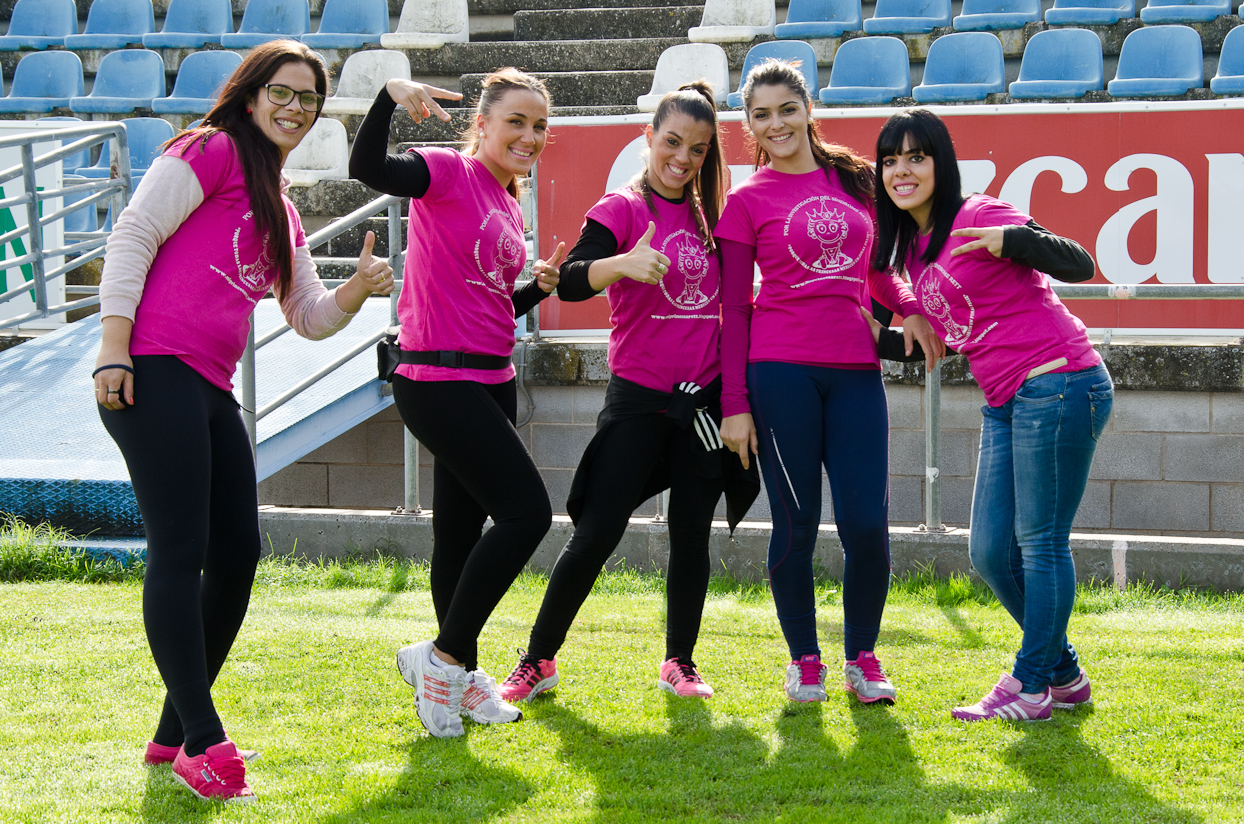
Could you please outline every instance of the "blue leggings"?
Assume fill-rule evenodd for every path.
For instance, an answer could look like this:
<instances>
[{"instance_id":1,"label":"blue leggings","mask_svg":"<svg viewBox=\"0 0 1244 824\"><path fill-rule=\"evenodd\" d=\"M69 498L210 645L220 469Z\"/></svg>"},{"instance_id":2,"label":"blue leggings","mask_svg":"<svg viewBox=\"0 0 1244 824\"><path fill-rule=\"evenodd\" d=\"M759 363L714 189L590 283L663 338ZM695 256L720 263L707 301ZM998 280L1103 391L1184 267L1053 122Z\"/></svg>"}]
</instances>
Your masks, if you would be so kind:
<instances>
[{"instance_id":1,"label":"blue leggings","mask_svg":"<svg viewBox=\"0 0 1244 824\"><path fill-rule=\"evenodd\" d=\"M750 399L759 441L759 458L772 516L773 528L768 555L770 583L779 620L793 659L820 651L817 638L812 561L821 517L821 466L823 462L829 481L836 524L844 552L844 650L847 661L875 647L889 585L890 567L888 536L888 412L880 371L853 370L759 361L748 366Z\"/></svg>"}]
</instances>

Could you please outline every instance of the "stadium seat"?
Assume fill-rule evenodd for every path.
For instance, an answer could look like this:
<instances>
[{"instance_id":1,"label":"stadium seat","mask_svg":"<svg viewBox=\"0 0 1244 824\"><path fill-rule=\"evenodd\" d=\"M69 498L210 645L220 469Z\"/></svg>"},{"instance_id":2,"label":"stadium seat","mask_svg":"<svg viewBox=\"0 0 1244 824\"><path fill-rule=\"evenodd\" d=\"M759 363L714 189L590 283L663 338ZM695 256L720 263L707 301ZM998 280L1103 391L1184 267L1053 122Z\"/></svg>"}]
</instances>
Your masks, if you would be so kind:
<instances>
[{"instance_id":1,"label":"stadium seat","mask_svg":"<svg viewBox=\"0 0 1244 824\"><path fill-rule=\"evenodd\" d=\"M962 13L952 19L953 28L957 31L989 31L1022 28L1029 22L1038 22L1041 18L1041 0L963 0Z\"/></svg>"},{"instance_id":2,"label":"stadium seat","mask_svg":"<svg viewBox=\"0 0 1244 824\"><path fill-rule=\"evenodd\" d=\"M181 48L198 49L206 43L220 43L221 35L233 32L233 18L231 0L171 0L165 16L163 30L143 36L142 41L145 48Z\"/></svg>"},{"instance_id":3,"label":"stadium seat","mask_svg":"<svg viewBox=\"0 0 1244 824\"><path fill-rule=\"evenodd\" d=\"M1110 94L1117 97L1162 96L1181 95L1193 88L1203 88L1203 57L1200 35L1188 26L1168 25L1141 28L1127 35L1120 54L1115 79L1109 82L1107 88Z\"/></svg>"},{"instance_id":4,"label":"stadium seat","mask_svg":"<svg viewBox=\"0 0 1244 824\"><path fill-rule=\"evenodd\" d=\"M67 214L64 218L63 232L93 232L98 230L97 202ZM75 202L90 197L95 193L83 192L63 196L62 201L64 206L68 206ZM62 180L64 187L87 182L88 178L79 175L65 174Z\"/></svg>"},{"instance_id":5,"label":"stadium seat","mask_svg":"<svg viewBox=\"0 0 1244 824\"><path fill-rule=\"evenodd\" d=\"M68 49L121 49L132 44L141 45L143 35L154 32L154 12L151 0L95 0L90 6L85 27L82 34L72 34L65 37L64 46Z\"/></svg>"},{"instance_id":6,"label":"stadium seat","mask_svg":"<svg viewBox=\"0 0 1244 824\"><path fill-rule=\"evenodd\" d=\"M469 36L467 0L405 0L396 29L393 33L381 34L380 43L384 49L437 49L450 42L468 42Z\"/></svg>"},{"instance_id":7,"label":"stadium seat","mask_svg":"<svg viewBox=\"0 0 1244 824\"><path fill-rule=\"evenodd\" d=\"M1136 14L1136 0L1055 0L1054 6L1045 12L1045 22L1050 25L1113 25L1126 18L1134 18Z\"/></svg>"},{"instance_id":8,"label":"stadium seat","mask_svg":"<svg viewBox=\"0 0 1244 824\"><path fill-rule=\"evenodd\" d=\"M758 36L772 36L775 30L776 20L775 0L706 0L700 26L689 29L687 37L693 42L712 43L749 41Z\"/></svg>"},{"instance_id":9,"label":"stadium seat","mask_svg":"<svg viewBox=\"0 0 1244 824\"><path fill-rule=\"evenodd\" d=\"M803 39L840 37L844 32L862 30L861 0L790 0L785 23L776 25L774 33L778 39Z\"/></svg>"},{"instance_id":10,"label":"stadium seat","mask_svg":"<svg viewBox=\"0 0 1244 824\"><path fill-rule=\"evenodd\" d=\"M34 112L46 113L57 107L68 107L72 99L84 94L83 66L77 54L65 51L47 51L28 54L19 61L15 70L9 95L0 99L0 113Z\"/></svg>"},{"instance_id":11,"label":"stadium seat","mask_svg":"<svg viewBox=\"0 0 1244 824\"><path fill-rule=\"evenodd\" d=\"M307 0L248 0L237 32L222 34L220 43L227 48L242 48L251 47L277 39L290 39L297 40L310 31L310 15Z\"/></svg>"},{"instance_id":12,"label":"stadium seat","mask_svg":"<svg viewBox=\"0 0 1244 824\"><path fill-rule=\"evenodd\" d=\"M829 105L871 104L888 104L896 97L910 96L911 90L909 55L906 44L897 37L867 37L849 40L841 45L835 54L829 86L820 91L819 96L822 103Z\"/></svg>"},{"instance_id":13,"label":"stadium seat","mask_svg":"<svg viewBox=\"0 0 1244 824\"><path fill-rule=\"evenodd\" d=\"M795 40L765 41L752 47L746 54L741 73L740 90L727 95L727 103L733 108L739 108L743 106L741 91L749 73L760 64L770 58L799 63L798 67L803 75L810 93L815 95L819 86L819 82L816 53L809 43Z\"/></svg>"},{"instance_id":14,"label":"stadium seat","mask_svg":"<svg viewBox=\"0 0 1244 824\"><path fill-rule=\"evenodd\" d=\"M323 112L330 115L355 114L367 114L374 100L375 96L388 80L397 77L410 80L410 61L403 52L389 50L366 50L351 54L344 63L334 95L326 100Z\"/></svg>"},{"instance_id":15,"label":"stadium seat","mask_svg":"<svg viewBox=\"0 0 1244 824\"><path fill-rule=\"evenodd\" d=\"M77 113L125 113L139 107L150 108L154 98L162 97L167 93L163 60L158 53L150 50L120 50L108 53L102 58L90 95L71 98L68 108Z\"/></svg>"},{"instance_id":16,"label":"stadium seat","mask_svg":"<svg viewBox=\"0 0 1244 824\"><path fill-rule=\"evenodd\" d=\"M162 145L174 136L175 132L171 124L162 118L146 117L124 119L120 121L125 128L127 138L132 180L135 187L154 161L162 152ZM102 179L111 177L111 161L110 142L106 142L95 165L79 170L77 174L84 177L94 179Z\"/></svg>"},{"instance_id":17,"label":"stadium seat","mask_svg":"<svg viewBox=\"0 0 1244 824\"><path fill-rule=\"evenodd\" d=\"M382 35L388 33L389 16L387 0L327 0L321 13L318 33L303 35L302 42L314 48L356 49L366 44L378 44Z\"/></svg>"},{"instance_id":18,"label":"stadium seat","mask_svg":"<svg viewBox=\"0 0 1244 824\"><path fill-rule=\"evenodd\" d=\"M988 94L1006 91L1003 51L999 39L988 32L963 32L950 34L939 38L932 43L926 61L922 84L912 89L912 96L920 103L929 103L984 100Z\"/></svg>"},{"instance_id":19,"label":"stadium seat","mask_svg":"<svg viewBox=\"0 0 1244 824\"><path fill-rule=\"evenodd\" d=\"M340 121L327 117L320 117L308 133L286 159L284 172L293 185L308 186L325 179L349 179L348 167L349 145L344 124Z\"/></svg>"},{"instance_id":20,"label":"stadium seat","mask_svg":"<svg viewBox=\"0 0 1244 824\"><path fill-rule=\"evenodd\" d=\"M1216 76L1210 80L1210 88L1215 94L1228 95L1244 95L1244 27L1235 27L1227 34L1222 44Z\"/></svg>"},{"instance_id":21,"label":"stadium seat","mask_svg":"<svg viewBox=\"0 0 1244 824\"><path fill-rule=\"evenodd\" d=\"M1025 99L1040 98L1074 98L1083 96L1086 91L1103 89L1103 63L1101 41L1095 33L1086 29L1053 29L1037 33L1027 43L1022 60L1018 80L1010 84L1009 93L1013 98Z\"/></svg>"},{"instance_id":22,"label":"stadium seat","mask_svg":"<svg viewBox=\"0 0 1244 824\"><path fill-rule=\"evenodd\" d=\"M642 111L655 111L663 95L686 83L702 78L708 79L714 90L718 104L725 103L729 87L729 67L727 55L719 45L707 43L690 43L673 46L662 52L658 59L650 92L637 98L636 106Z\"/></svg>"},{"instance_id":23,"label":"stadium seat","mask_svg":"<svg viewBox=\"0 0 1244 824\"><path fill-rule=\"evenodd\" d=\"M1146 7L1140 10L1140 18L1147 25L1159 24L1209 22L1220 16L1232 14L1232 0L1149 0Z\"/></svg>"},{"instance_id":24,"label":"stadium seat","mask_svg":"<svg viewBox=\"0 0 1244 824\"><path fill-rule=\"evenodd\" d=\"M873 17L863 21L864 32L871 34L914 34L929 33L936 27L950 26L951 20L951 0L877 0Z\"/></svg>"},{"instance_id":25,"label":"stadium seat","mask_svg":"<svg viewBox=\"0 0 1244 824\"><path fill-rule=\"evenodd\" d=\"M62 160L62 175L74 174L80 169L90 165L90 148L81 151ZM73 122L81 124L83 121L79 118L71 116L59 116L55 117L40 118L34 122ZM68 141L63 141L62 146Z\"/></svg>"},{"instance_id":26,"label":"stadium seat","mask_svg":"<svg viewBox=\"0 0 1244 824\"><path fill-rule=\"evenodd\" d=\"M235 51L212 50L192 53L181 62L172 93L170 96L153 99L151 109L157 114L206 114L215 104L220 90L243 60Z\"/></svg>"},{"instance_id":27,"label":"stadium seat","mask_svg":"<svg viewBox=\"0 0 1244 824\"><path fill-rule=\"evenodd\" d=\"M10 51L26 49L41 50L53 46L63 46L65 36L77 34L77 10L73 0L19 0L13 8L7 32L4 36L0 36L0 51Z\"/></svg>"}]
</instances>

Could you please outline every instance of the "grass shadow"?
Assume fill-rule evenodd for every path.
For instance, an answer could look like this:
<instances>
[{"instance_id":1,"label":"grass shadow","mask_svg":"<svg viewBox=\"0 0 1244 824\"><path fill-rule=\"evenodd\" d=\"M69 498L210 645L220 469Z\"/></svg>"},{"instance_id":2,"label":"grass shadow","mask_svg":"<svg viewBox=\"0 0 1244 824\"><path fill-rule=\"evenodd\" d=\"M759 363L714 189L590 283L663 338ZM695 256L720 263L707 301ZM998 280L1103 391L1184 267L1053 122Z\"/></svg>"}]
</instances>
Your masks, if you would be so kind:
<instances>
[{"instance_id":1,"label":"grass shadow","mask_svg":"<svg viewBox=\"0 0 1244 824\"><path fill-rule=\"evenodd\" d=\"M944 605L939 608L949 624L960 634L963 647L967 649L977 649L986 646L985 639L976 629L972 627L958 606Z\"/></svg>"},{"instance_id":2,"label":"grass shadow","mask_svg":"<svg viewBox=\"0 0 1244 824\"><path fill-rule=\"evenodd\" d=\"M171 765L145 766L146 780L144 794L141 804L141 821L153 824L165 824L169 822L203 822L215 818L226 805L219 803L206 803L196 797L172 777Z\"/></svg>"}]
</instances>

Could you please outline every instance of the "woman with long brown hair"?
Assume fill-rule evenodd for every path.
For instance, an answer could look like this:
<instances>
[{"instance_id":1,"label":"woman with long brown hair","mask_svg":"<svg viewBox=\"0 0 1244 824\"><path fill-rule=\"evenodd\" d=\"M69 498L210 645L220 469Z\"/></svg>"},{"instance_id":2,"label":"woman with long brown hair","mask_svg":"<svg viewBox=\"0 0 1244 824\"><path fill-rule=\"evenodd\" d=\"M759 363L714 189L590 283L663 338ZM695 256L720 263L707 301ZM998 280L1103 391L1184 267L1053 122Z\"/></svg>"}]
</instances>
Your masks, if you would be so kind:
<instances>
[{"instance_id":1,"label":"woman with long brown hair","mask_svg":"<svg viewBox=\"0 0 1244 824\"><path fill-rule=\"evenodd\" d=\"M870 164L846 147L823 144L811 118L810 94L799 71L789 63L770 60L749 73L742 90L750 132L756 143L756 173L730 193L716 233L723 250L723 440L747 465L750 455L758 455L774 525L768 555L771 589L791 660L786 672L785 691L793 701L826 701L825 676L817 635L812 558L818 534L822 505L820 474L823 465L828 476L836 524L844 552L844 685L863 702L894 702L896 692L874 653L889 584L888 509L888 414L874 335L862 307L873 297L902 315L908 355L917 338L932 363L942 349L902 281L869 266L876 233L873 206L874 175ZM761 273L760 291L752 301L753 269L758 263Z\"/></svg>"},{"instance_id":2,"label":"woman with long brown hair","mask_svg":"<svg viewBox=\"0 0 1244 824\"><path fill-rule=\"evenodd\" d=\"M295 207L283 193L282 164L318 119L328 84L320 57L299 42L281 40L255 47L234 73L200 126L172 139L144 177L110 237L100 288L102 342L93 378L102 421L126 459L148 539L143 608L148 641L167 692L160 721L145 754L147 764L172 763L175 778L202 799L246 802L255 798L246 781L243 755L226 735L210 691L245 617L260 549L255 469L249 439L231 391L233 370L246 345L249 318L257 302L272 288L289 325L302 336L320 340L344 327L369 294L393 291L392 269L372 254L370 232L353 277L330 293L319 281Z\"/></svg>"}]
</instances>

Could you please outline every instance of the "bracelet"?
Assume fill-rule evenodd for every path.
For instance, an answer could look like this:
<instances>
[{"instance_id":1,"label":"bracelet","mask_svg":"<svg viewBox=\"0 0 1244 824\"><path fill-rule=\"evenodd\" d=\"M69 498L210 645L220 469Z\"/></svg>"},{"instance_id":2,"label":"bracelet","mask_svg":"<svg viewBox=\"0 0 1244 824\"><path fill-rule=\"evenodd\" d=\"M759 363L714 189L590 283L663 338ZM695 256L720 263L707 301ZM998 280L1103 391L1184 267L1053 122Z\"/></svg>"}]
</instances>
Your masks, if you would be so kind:
<instances>
[{"instance_id":1,"label":"bracelet","mask_svg":"<svg viewBox=\"0 0 1244 824\"><path fill-rule=\"evenodd\" d=\"M109 369L121 369L127 372L131 375L134 375L134 370L129 366L122 364L108 364L96 368L90 377L94 378L102 371Z\"/></svg>"}]
</instances>

